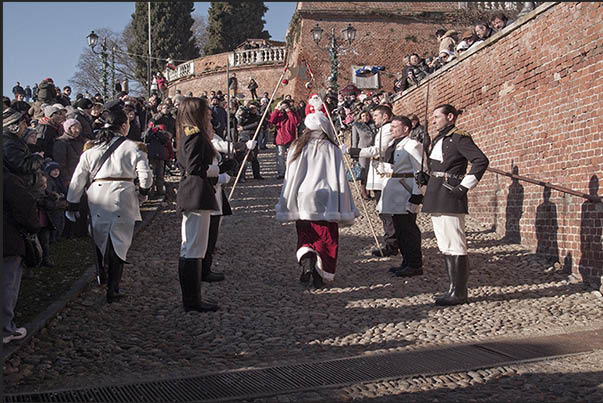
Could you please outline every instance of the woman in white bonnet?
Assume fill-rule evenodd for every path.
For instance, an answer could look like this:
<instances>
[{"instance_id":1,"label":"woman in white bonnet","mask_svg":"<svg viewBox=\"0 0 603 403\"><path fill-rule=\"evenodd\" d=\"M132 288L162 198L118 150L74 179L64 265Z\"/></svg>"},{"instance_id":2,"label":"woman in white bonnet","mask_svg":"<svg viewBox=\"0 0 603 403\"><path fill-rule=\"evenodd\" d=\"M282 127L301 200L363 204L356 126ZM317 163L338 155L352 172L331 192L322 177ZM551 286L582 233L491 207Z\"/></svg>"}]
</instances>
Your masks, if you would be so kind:
<instances>
[{"instance_id":1,"label":"woman in white bonnet","mask_svg":"<svg viewBox=\"0 0 603 403\"><path fill-rule=\"evenodd\" d=\"M349 185L346 179L342 154L335 142L335 137L328 119L320 110L323 101L312 99L315 112L307 115L304 122L306 128L301 137L292 144L292 152L288 153L286 174L279 201L275 207L277 220L282 222L295 220L298 238L296 257L303 270L299 280L307 284L312 276L314 287L319 288L323 285L323 280L330 281L334 280L339 241L338 232L339 225L352 225L359 214L355 207Z\"/></svg>"}]
</instances>

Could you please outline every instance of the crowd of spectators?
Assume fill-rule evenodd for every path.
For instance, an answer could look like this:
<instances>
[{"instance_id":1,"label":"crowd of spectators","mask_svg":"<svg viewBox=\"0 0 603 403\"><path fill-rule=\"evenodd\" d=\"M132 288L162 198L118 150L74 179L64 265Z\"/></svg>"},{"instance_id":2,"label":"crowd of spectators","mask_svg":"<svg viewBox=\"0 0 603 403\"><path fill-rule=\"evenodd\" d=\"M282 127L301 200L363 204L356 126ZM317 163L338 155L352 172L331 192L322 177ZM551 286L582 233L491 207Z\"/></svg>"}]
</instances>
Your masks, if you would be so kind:
<instances>
[{"instance_id":1,"label":"crowd of spectators","mask_svg":"<svg viewBox=\"0 0 603 403\"><path fill-rule=\"evenodd\" d=\"M451 62L456 58L460 57L463 53L473 49L497 32L508 26L512 22L502 13L497 13L492 15L489 21L481 21L476 23L469 29L462 33L451 30L438 29L435 34L439 44L438 54L424 58L415 53L404 55L402 60L403 64L403 70L396 74L393 89L394 93L398 93L418 84L430 74L440 69L447 64Z\"/></svg>"}]
</instances>

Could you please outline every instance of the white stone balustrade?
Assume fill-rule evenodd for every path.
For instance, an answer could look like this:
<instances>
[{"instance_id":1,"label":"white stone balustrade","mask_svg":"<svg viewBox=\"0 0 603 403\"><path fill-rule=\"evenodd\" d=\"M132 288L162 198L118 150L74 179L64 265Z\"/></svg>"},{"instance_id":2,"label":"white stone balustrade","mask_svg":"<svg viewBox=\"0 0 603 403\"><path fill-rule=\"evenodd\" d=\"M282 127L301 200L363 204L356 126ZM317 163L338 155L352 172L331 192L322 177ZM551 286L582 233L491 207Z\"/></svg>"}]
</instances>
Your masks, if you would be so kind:
<instances>
[{"instance_id":1,"label":"white stone balustrade","mask_svg":"<svg viewBox=\"0 0 603 403\"><path fill-rule=\"evenodd\" d=\"M190 61L179 65L176 68L176 70L172 70L168 69L167 72L167 77L168 81L171 81L179 79L183 77L194 75L194 61Z\"/></svg>"},{"instance_id":2,"label":"white stone balustrade","mask_svg":"<svg viewBox=\"0 0 603 403\"><path fill-rule=\"evenodd\" d=\"M229 61L231 66L257 65L264 64L276 64L284 62L286 57L286 47L268 47L264 48L251 49L235 51L229 54Z\"/></svg>"}]
</instances>

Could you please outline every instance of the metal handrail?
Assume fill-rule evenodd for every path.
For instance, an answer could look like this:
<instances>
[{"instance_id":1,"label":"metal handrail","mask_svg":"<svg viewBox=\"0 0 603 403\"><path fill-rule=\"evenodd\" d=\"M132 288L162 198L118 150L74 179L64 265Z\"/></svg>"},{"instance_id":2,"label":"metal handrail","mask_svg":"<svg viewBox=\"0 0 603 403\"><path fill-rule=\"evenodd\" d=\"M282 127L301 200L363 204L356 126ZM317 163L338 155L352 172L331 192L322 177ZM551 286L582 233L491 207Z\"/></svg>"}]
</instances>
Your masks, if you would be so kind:
<instances>
[{"instance_id":1,"label":"metal handrail","mask_svg":"<svg viewBox=\"0 0 603 403\"><path fill-rule=\"evenodd\" d=\"M495 173L534 184L559 191L565 193L584 198L592 202L603 202L602 198L600 197L578 192L561 186L552 184L548 182L545 182L514 174L510 173L494 168L487 167L487 170Z\"/></svg>"}]
</instances>

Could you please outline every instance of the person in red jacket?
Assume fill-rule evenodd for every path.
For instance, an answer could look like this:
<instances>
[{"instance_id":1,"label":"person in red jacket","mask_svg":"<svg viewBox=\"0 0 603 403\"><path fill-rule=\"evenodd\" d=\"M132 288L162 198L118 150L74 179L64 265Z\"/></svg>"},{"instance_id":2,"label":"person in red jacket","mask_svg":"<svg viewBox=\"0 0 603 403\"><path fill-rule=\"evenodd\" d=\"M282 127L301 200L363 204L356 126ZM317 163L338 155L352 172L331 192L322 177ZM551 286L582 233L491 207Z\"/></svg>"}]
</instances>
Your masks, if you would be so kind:
<instances>
[{"instance_id":1,"label":"person in red jacket","mask_svg":"<svg viewBox=\"0 0 603 403\"><path fill-rule=\"evenodd\" d=\"M283 99L277 106L268 119L269 123L275 125L276 129L275 144L277 148L276 160L277 164L278 179L283 179L285 175L285 164L287 151L292 142L297 138L297 127L300 123L300 119L289 101Z\"/></svg>"}]
</instances>

